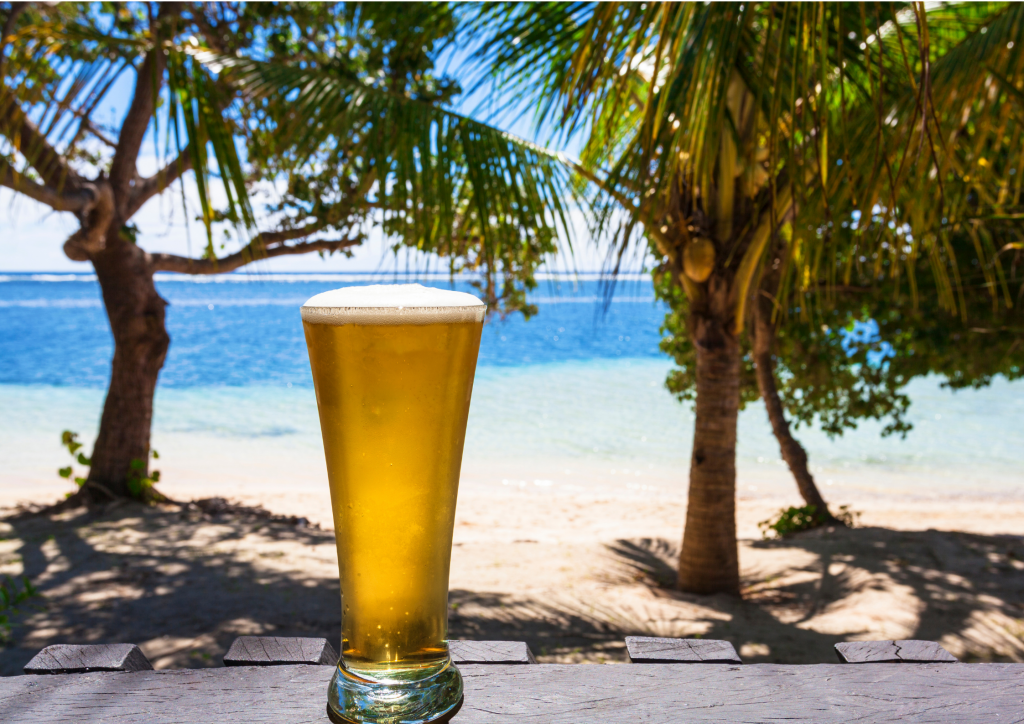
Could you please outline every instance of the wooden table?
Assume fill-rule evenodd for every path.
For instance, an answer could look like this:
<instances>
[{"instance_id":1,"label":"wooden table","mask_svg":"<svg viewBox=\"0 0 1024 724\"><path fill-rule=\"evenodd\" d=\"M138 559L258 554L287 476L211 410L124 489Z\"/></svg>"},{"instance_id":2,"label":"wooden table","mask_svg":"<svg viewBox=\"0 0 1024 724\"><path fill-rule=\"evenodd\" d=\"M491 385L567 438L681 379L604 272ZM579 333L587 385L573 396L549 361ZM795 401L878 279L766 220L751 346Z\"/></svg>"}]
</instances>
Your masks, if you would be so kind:
<instances>
[{"instance_id":1,"label":"wooden table","mask_svg":"<svg viewBox=\"0 0 1024 724\"><path fill-rule=\"evenodd\" d=\"M994 724L1024 721L1024 664L892 663L794 665L702 663L691 657L693 664L657 663L622 665L585 665L459 664L465 683L465 703L453 720L453 724L564 724L661 722L770 723L925 722ZM36 722L143 723L272 722L276 724L326 722L326 688L334 667L330 665L286 664L186 670L97 672L0 678L0 722L8 724ZM877 659L885 644L898 651L905 642L882 642L864 655ZM635 640L629 650L643 660L644 652Z\"/></svg>"}]
</instances>

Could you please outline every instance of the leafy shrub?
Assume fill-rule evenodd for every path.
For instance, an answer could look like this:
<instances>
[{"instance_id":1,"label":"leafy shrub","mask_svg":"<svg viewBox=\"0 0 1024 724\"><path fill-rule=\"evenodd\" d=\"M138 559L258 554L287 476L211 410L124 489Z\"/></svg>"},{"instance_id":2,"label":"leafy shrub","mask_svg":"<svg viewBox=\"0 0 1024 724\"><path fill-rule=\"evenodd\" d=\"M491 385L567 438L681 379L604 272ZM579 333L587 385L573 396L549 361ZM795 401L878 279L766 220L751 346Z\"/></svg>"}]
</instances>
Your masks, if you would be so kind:
<instances>
[{"instance_id":1,"label":"leafy shrub","mask_svg":"<svg viewBox=\"0 0 1024 724\"><path fill-rule=\"evenodd\" d=\"M11 626L10 617L19 613L17 606L38 595L38 591L31 583L27 576L22 576L20 587L17 580L9 576L5 576L0 582L0 643L5 643L10 640Z\"/></svg>"},{"instance_id":2,"label":"leafy shrub","mask_svg":"<svg viewBox=\"0 0 1024 724\"><path fill-rule=\"evenodd\" d=\"M133 459L130 463L130 471L127 482L129 490L134 497L141 498L160 480L160 472L157 470L152 471L147 478L144 472L146 465L145 461L140 459ZM152 453L154 458L160 457L155 450Z\"/></svg>"},{"instance_id":3,"label":"leafy shrub","mask_svg":"<svg viewBox=\"0 0 1024 724\"><path fill-rule=\"evenodd\" d=\"M133 497L140 499L148 499L150 495L150 489L160 480L160 472L155 470L146 475L146 461L141 459L133 459L130 463L130 469L127 480L127 486ZM91 464L91 460L78 450L84 446L78 440L78 434L69 430L64 430L61 437L61 444L68 449L73 461L88 468ZM76 475L73 465L58 469L58 474L63 478L73 480L80 489L87 482L88 472L81 475ZM159 455L156 450L152 450L151 454L154 459L158 459ZM67 493L65 497L70 497L73 493Z\"/></svg>"},{"instance_id":4,"label":"leafy shrub","mask_svg":"<svg viewBox=\"0 0 1024 724\"><path fill-rule=\"evenodd\" d=\"M77 441L78 434L68 430L62 431L61 440L62 446L66 447L73 460L81 465L88 467L91 465L91 460L84 455L84 453L78 452L83 445ZM62 478L72 479L79 488L86 482L87 476L78 476L74 475L74 469L72 465L58 469L58 473ZM71 496L70 492L67 496Z\"/></svg>"},{"instance_id":5,"label":"leafy shrub","mask_svg":"<svg viewBox=\"0 0 1024 724\"><path fill-rule=\"evenodd\" d=\"M781 510L776 518L762 521L758 524L764 538L774 537L782 538L797 532L817 528L830 522L827 513L819 510L813 504L800 507L794 506ZM848 527L856 527L860 513L850 510L849 505L842 505L833 517Z\"/></svg>"}]
</instances>

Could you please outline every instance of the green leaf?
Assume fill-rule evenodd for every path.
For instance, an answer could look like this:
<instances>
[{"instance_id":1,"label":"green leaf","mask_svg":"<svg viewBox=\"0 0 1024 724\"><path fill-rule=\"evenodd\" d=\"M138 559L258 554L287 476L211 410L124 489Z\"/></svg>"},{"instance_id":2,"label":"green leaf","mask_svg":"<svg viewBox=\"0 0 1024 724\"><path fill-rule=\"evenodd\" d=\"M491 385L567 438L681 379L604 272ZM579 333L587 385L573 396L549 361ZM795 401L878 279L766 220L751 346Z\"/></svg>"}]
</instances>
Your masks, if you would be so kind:
<instances>
[{"instance_id":1,"label":"green leaf","mask_svg":"<svg viewBox=\"0 0 1024 724\"><path fill-rule=\"evenodd\" d=\"M581 202L570 166L563 157L493 127L430 102L381 88L335 70L222 56L204 51L189 51L198 61L240 86L251 103L268 103L282 119L273 139L297 159L293 167L308 165L312 174L325 163L348 163L365 196L357 200L379 209L384 233L407 246L446 257L467 259L464 269L479 269L491 280L498 274L520 279L527 288L534 284L531 271L546 257L557 252L559 238L571 249L572 228L568 222L568 208ZM485 301L494 302L500 292L489 281ZM324 154L324 149L341 149L338 156Z\"/></svg>"},{"instance_id":2,"label":"green leaf","mask_svg":"<svg viewBox=\"0 0 1024 724\"><path fill-rule=\"evenodd\" d=\"M81 443L77 442L78 434L71 431L66 430L62 432L61 439L61 444L69 450L70 454L74 455L83 446Z\"/></svg>"},{"instance_id":3,"label":"green leaf","mask_svg":"<svg viewBox=\"0 0 1024 724\"><path fill-rule=\"evenodd\" d=\"M137 225L133 223L127 223L122 226L119 233L121 238L133 244L137 244L137 239L139 232Z\"/></svg>"},{"instance_id":4,"label":"green leaf","mask_svg":"<svg viewBox=\"0 0 1024 724\"><path fill-rule=\"evenodd\" d=\"M64 478L69 478L73 472L72 467L68 466L68 467L61 468L57 471L59 475Z\"/></svg>"}]
</instances>

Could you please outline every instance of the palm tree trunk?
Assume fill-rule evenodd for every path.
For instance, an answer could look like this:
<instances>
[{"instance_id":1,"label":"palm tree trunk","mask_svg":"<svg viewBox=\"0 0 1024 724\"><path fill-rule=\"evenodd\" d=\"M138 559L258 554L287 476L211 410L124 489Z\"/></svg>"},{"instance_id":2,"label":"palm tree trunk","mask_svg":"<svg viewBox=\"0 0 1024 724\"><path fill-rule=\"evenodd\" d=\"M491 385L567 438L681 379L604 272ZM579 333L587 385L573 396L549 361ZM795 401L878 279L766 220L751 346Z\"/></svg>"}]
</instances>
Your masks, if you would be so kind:
<instances>
[{"instance_id":1,"label":"palm tree trunk","mask_svg":"<svg viewBox=\"0 0 1024 724\"><path fill-rule=\"evenodd\" d=\"M706 317L692 320L696 350L696 417L689 485L687 514L679 565L678 586L680 590L698 594L725 593L739 595L739 573L736 534L735 498L735 460L740 380L740 345L720 319Z\"/></svg>"},{"instance_id":2,"label":"palm tree trunk","mask_svg":"<svg viewBox=\"0 0 1024 724\"><path fill-rule=\"evenodd\" d=\"M775 364L772 351L774 345L775 329L770 317L771 313L770 301L761 298L754 305L755 320L754 357L758 384L774 434L779 444L782 456L791 471L806 505L814 506L828 524L841 524L831 514L809 470L806 451L791 433L778 392L774 372Z\"/></svg>"},{"instance_id":3,"label":"palm tree trunk","mask_svg":"<svg viewBox=\"0 0 1024 724\"><path fill-rule=\"evenodd\" d=\"M89 476L82 492L87 501L94 502L115 496L130 497L131 493L128 483L130 476L148 477L150 450L150 433L154 396L159 372L164 363L170 339L165 327L165 302L156 291L145 253L132 243L119 239L93 258L114 340L114 352L111 377L92 458ZM141 466L133 470L132 463L141 460Z\"/></svg>"}]
</instances>

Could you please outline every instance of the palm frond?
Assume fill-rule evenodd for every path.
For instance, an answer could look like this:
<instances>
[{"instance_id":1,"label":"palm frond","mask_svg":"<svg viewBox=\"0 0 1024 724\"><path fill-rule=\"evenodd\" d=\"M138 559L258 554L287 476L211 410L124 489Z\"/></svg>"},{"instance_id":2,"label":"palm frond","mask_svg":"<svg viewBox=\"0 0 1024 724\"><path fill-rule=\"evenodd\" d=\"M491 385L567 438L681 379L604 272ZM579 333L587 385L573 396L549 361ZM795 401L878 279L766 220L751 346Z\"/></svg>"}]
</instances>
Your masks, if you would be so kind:
<instances>
[{"instance_id":1,"label":"palm frond","mask_svg":"<svg viewBox=\"0 0 1024 724\"><path fill-rule=\"evenodd\" d=\"M1021 4L790 3L709 4L547 3L488 7L480 11L478 24L493 34L478 55L501 66L499 74L523 98L534 88L540 113L556 113L565 127L587 135L582 162L611 188L606 204L625 199L624 209L673 262L663 236L675 234L684 247L692 233L714 238L727 265L739 265L749 287L761 257L759 214L771 214L774 232L793 224L787 274L819 289L819 269L836 270L821 260L833 252L845 261L847 279L855 266L870 264L874 274L913 274L920 254L932 258L937 277L949 278L944 303L956 308L957 258L946 249L944 226L1019 202L1021 182L1010 183L1012 163L1024 167L1019 124L1014 116L1022 61ZM991 267L990 286L1001 286L998 260L979 232L978 252ZM832 223L851 223L851 215L879 222L852 224L853 234L831 235ZM750 221L736 229L729 221L738 202L744 204ZM909 243L898 243L879 228L913 229ZM775 202L784 189L792 197L790 210L780 209ZM599 228L616 216L607 206L597 215ZM733 175L744 180L733 190Z\"/></svg>"},{"instance_id":2,"label":"palm frond","mask_svg":"<svg viewBox=\"0 0 1024 724\"><path fill-rule=\"evenodd\" d=\"M385 230L406 245L449 257L459 255L473 236L480 236L478 264L495 270L515 256L537 260L555 251L558 236L571 245L573 229L568 212L578 200L569 166L562 157L487 124L443 108L434 103L372 86L342 73L193 52L194 58L215 72L227 74L249 97L286 105L289 110L279 130L299 155L311 159L326 145L344 145L344 157L357 166L363 178L373 177L368 199L380 212Z\"/></svg>"},{"instance_id":3,"label":"palm frond","mask_svg":"<svg viewBox=\"0 0 1024 724\"><path fill-rule=\"evenodd\" d=\"M202 211L202 218L207 236L207 255L214 255L212 224L215 218L210 186L211 176L209 150L212 150L225 192L228 218L238 225L254 230L256 224L235 139L235 127L226 120L230 99L220 91L207 69L181 48L170 48L167 55L168 87L168 125L178 153L188 150L191 155L197 193Z\"/></svg>"}]
</instances>

